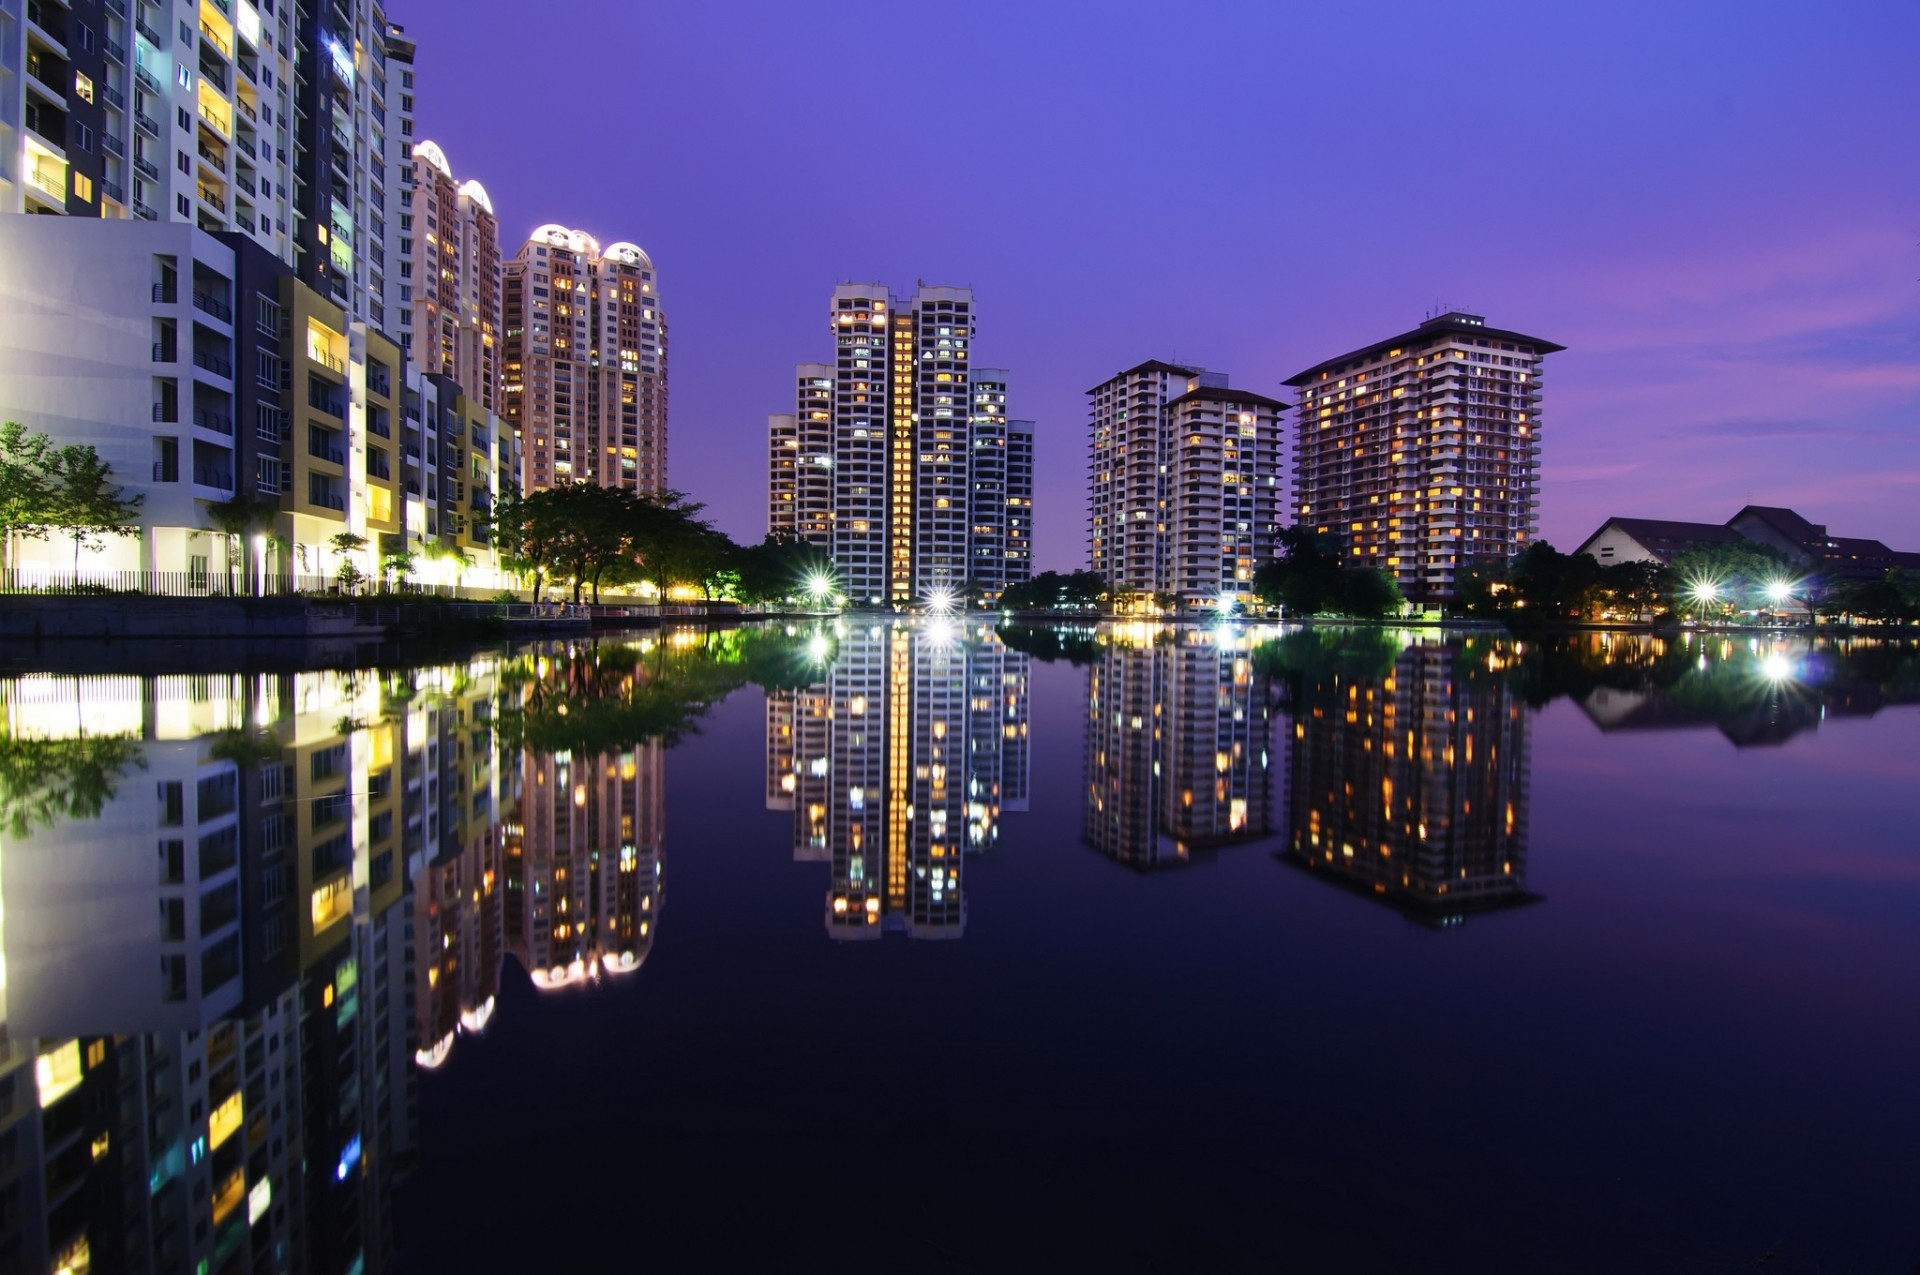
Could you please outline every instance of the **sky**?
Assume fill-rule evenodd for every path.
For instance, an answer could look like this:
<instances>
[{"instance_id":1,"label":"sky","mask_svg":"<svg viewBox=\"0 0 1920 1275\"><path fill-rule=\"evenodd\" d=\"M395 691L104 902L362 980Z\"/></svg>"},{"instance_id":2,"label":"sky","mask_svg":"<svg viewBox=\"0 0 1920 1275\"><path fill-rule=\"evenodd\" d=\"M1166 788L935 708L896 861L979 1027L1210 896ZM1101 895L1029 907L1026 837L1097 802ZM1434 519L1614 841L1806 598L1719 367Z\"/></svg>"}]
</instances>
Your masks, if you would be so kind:
<instances>
[{"instance_id":1,"label":"sky","mask_svg":"<svg viewBox=\"0 0 1920 1275\"><path fill-rule=\"evenodd\" d=\"M389 16L419 42L418 135L441 143L459 180L480 179L498 211L507 254L547 221L642 245L655 261L670 329L669 477L739 540L765 533L765 416L792 409L792 365L831 358L827 300L836 282L884 280L904 298L918 282L972 286L979 316L975 363L1011 369L1009 415L1037 421L1036 568L1085 566L1086 388L1148 357L1200 364L1278 398L1286 376L1454 307L1569 347L1546 362L1542 419L1541 534L1569 551L1611 515L1725 521L1745 503L1788 504L1839 533L1920 549L1920 5L1911 0L1433 4L934 2L746 3L672 0L389 0Z\"/></svg>"}]
</instances>

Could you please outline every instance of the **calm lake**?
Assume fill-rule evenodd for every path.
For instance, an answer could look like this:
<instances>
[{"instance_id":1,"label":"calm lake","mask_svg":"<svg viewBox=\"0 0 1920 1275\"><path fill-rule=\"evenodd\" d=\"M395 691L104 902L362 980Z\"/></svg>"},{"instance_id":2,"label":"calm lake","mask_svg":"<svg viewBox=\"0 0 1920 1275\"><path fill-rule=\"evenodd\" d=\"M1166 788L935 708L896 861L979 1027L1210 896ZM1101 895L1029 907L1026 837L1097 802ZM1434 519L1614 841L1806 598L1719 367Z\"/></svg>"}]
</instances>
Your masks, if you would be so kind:
<instances>
[{"instance_id":1,"label":"calm lake","mask_svg":"<svg viewBox=\"0 0 1920 1275\"><path fill-rule=\"evenodd\" d=\"M0 677L0 1269L25 1271L352 1272L881 1269L1194 1271L1901 1272L1920 1264L1920 647L1870 639L1604 633L1522 640L1497 632L1115 626L1008 630L847 618L843 622L573 639L378 669L43 673L20 651Z\"/></svg>"}]
</instances>

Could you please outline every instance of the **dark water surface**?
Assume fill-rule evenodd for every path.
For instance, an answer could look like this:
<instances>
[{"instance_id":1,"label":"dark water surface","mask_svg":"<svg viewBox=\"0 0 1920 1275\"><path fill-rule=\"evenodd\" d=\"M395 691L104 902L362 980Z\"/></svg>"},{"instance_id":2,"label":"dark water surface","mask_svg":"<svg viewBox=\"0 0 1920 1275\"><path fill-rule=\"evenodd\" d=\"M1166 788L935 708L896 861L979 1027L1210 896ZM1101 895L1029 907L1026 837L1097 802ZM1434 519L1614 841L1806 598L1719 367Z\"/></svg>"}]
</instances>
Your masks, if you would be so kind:
<instances>
[{"instance_id":1,"label":"dark water surface","mask_svg":"<svg viewBox=\"0 0 1920 1275\"><path fill-rule=\"evenodd\" d=\"M28 676L0 681L8 730L0 779L0 927L6 961L0 1238L15 1269L265 1271L979 1269L1913 1272L1920 1251L1920 655L1908 644L1614 634L1521 643L1496 634L1118 628L991 633L856 624L561 644L404 671L220 677Z\"/></svg>"}]
</instances>

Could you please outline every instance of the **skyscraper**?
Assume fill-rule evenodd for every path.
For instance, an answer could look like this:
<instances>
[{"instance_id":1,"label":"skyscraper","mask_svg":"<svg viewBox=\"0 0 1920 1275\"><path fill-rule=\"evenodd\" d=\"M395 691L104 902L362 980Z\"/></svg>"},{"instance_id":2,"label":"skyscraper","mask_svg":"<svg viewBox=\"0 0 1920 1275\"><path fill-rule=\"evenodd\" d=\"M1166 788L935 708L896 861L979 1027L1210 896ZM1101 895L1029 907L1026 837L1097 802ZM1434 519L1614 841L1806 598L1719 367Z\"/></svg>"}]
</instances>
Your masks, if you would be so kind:
<instances>
[{"instance_id":1,"label":"skyscraper","mask_svg":"<svg viewBox=\"0 0 1920 1275\"><path fill-rule=\"evenodd\" d=\"M450 377L491 412L499 412L499 342L502 260L496 220L489 196L478 181L456 182L446 156L435 142L425 141L412 148L410 230L415 248L414 282L403 321L411 362L424 372Z\"/></svg>"},{"instance_id":2,"label":"skyscraper","mask_svg":"<svg viewBox=\"0 0 1920 1275\"><path fill-rule=\"evenodd\" d=\"M540 227L504 267L502 288L504 351L500 416L521 442L521 486L529 491L580 481L650 495L667 489L667 326L652 261L638 246L623 242L605 247L583 232L551 224Z\"/></svg>"},{"instance_id":3,"label":"skyscraper","mask_svg":"<svg viewBox=\"0 0 1920 1275\"><path fill-rule=\"evenodd\" d=\"M307 59L295 39L295 5L264 12L246 0L205 7L196 23L176 23L109 0L82 0L72 4L0 4L0 82L11 90L0 94L0 211L180 221L213 231L236 230L292 265L295 185L295 65Z\"/></svg>"},{"instance_id":4,"label":"skyscraper","mask_svg":"<svg viewBox=\"0 0 1920 1275\"><path fill-rule=\"evenodd\" d=\"M1458 597L1457 574L1473 558L1505 558L1525 548L1537 534L1541 370L1544 356L1565 348L1536 337L1486 326L1482 316L1453 311L1426 320L1419 327L1314 365L1284 382L1299 391L1293 486L1293 522L1340 538L1348 565L1387 570L1410 600L1438 604Z\"/></svg>"},{"instance_id":5,"label":"skyscraper","mask_svg":"<svg viewBox=\"0 0 1920 1275\"><path fill-rule=\"evenodd\" d=\"M1226 598L1251 598L1253 571L1272 555L1277 526L1280 402L1229 386L1227 375L1151 359L1090 390L1089 562L1116 594L1176 595L1182 609L1218 608Z\"/></svg>"},{"instance_id":6,"label":"skyscraper","mask_svg":"<svg viewBox=\"0 0 1920 1275\"><path fill-rule=\"evenodd\" d=\"M971 367L976 310L970 289L921 286L905 307L881 284L843 284L834 289L829 320L837 345L835 363L797 366L795 412L769 418L769 529L795 535L829 552L845 594L858 605L906 605L959 596L972 584L989 601L1011 580L1008 562L1030 562L1030 553L1010 560L1007 373ZM1023 519L1030 537L1030 482ZM1031 455L1032 426L1028 422L1023 445Z\"/></svg>"}]
</instances>

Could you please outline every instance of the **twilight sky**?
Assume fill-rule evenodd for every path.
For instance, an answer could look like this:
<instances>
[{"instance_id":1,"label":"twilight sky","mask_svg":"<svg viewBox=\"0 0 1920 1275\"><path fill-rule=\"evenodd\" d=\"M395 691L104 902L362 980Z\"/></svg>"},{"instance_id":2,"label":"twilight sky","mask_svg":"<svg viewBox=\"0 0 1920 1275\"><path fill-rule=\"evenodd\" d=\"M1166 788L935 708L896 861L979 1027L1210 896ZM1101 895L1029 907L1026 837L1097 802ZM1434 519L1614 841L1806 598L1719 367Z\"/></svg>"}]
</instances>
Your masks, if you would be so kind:
<instances>
[{"instance_id":1,"label":"twilight sky","mask_svg":"<svg viewBox=\"0 0 1920 1275\"><path fill-rule=\"evenodd\" d=\"M1278 381L1324 358L1413 326L1438 302L1566 345L1544 376L1542 532L1569 551L1610 514L1723 521L1745 502L1790 504L1836 531L1920 549L1920 3L1904 0L1345 4L850 0L834 4L544 0L534 18L520 0L390 0L390 15L420 42L419 129L493 196L507 253L548 220L643 246L655 260L671 328L670 476L741 540L765 532L765 415L791 408L792 364L830 358L827 294L842 279L972 285L981 315L975 362L1012 370L1009 414L1038 421L1037 568L1084 565L1085 388L1146 357L1227 370L1234 385L1287 398Z\"/></svg>"}]
</instances>

